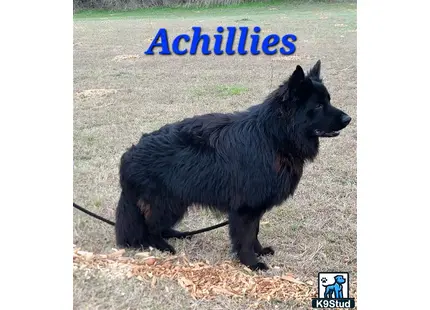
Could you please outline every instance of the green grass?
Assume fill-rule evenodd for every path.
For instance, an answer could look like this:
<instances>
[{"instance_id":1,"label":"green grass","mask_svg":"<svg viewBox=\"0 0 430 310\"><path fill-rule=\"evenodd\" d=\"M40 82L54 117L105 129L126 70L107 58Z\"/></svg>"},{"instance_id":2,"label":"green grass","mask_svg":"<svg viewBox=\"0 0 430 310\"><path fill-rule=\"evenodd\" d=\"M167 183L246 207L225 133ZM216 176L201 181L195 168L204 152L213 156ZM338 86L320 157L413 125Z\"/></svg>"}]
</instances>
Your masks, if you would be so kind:
<instances>
[{"instance_id":1,"label":"green grass","mask_svg":"<svg viewBox=\"0 0 430 310\"><path fill-rule=\"evenodd\" d=\"M270 15L274 13L269 9L272 5L274 9L281 11L286 10L282 13L288 14L290 10L294 10L294 16L300 17L300 11L310 11L328 8L329 6L331 11L343 11L347 8L351 8L355 10L357 4L353 3L329 3L325 2L313 3L305 3L298 1L291 1L287 2L277 0L273 1L244 3L225 6L197 7L162 7L142 8L131 10L120 10L98 9L83 10L74 14L74 19L114 19L137 18L177 18L205 16L209 15L212 16L243 16L242 13L249 15ZM245 16L243 19L247 19Z\"/></svg>"},{"instance_id":2,"label":"green grass","mask_svg":"<svg viewBox=\"0 0 430 310\"><path fill-rule=\"evenodd\" d=\"M96 139L94 136L86 136L85 139L90 145L94 143Z\"/></svg>"},{"instance_id":3,"label":"green grass","mask_svg":"<svg viewBox=\"0 0 430 310\"><path fill-rule=\"evenodd\" d=\"M237 95L239 95L247 91L248 89L248 88L240 86L218 86L217 88L217 92L220 96L225 97Z\"/></svg>"},{"instance_id":4,"label":"green grass","mask_svg":"<svg viewBox=\"0 0 430 310\"><path fill-rule=\"evenodd\" d=\"M100 208L102 203L100 199L96 199L94 202L94 206L98 209Z\"/></svg>"},{"instance_id":5,"label":"green grass","mask_svg":"<svg viewBox=\"0 0 430 310\"><path fill-rule=\"evenodd\" d=\"M210 87L202 87L196 88L192 91L193 95L199 97L206 96L210 96L223 98L227 98L233 96L241 95L249 90L247 87L245 87L238 85L216 85L218 86Z\"/></svg>"}]
</instances>

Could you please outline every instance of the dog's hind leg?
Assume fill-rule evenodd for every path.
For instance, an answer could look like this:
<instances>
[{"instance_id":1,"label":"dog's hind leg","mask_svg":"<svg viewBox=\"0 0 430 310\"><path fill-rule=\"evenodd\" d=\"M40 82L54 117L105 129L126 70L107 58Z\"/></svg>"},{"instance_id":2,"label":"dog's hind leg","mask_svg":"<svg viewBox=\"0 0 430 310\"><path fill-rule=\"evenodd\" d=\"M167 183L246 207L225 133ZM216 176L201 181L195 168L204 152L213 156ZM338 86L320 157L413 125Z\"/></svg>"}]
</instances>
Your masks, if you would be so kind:
<instances>
[{"instance_id":1,"label":"dog's hind leg","mask_svg":"<svg viewBox=\"0 0 430 310\"><path fill-rule=\"evenodd\" d=\"M148 222L149 238L150 245L161 251L166 252L170 252L171 254L175 254L176 252L174 248L166 241L164 239L162 233L163 229L153 222Z\"/></svg>"},{"instance_id":2,"label":"dog's hind leg","mask_svg":"<svg viewBox=\"0 0 430 310\"><path fill-rule=\"evenodd\" d=\"M274 251L272 247L262 247L262 246L258 239L259 228L261 217L258 221L258 223L255 240L254 243L254 251L258 256L273 255L274 253Z\"/></svg>"},{"instance_id":3,"label":"dog's hind leg","mask_svg":"<svg viewBox=\"0 0 430 310\"><path fill-rule=\"evenodd\" d=\"M175 255L175 249L163 238L169 238L177 236L180 232L173 230L171 227L181 220L188 208L176 200L164 197L151 205L151 212L146 217L146 222L149 234L150 244L161 251L167 251Z\"/></svg>"},{"instance_id":4,"label":"dog's hind leg","mask_svg":"<svg viewBox=\"0 0 430 310\"><path fill-rule=\"evenodd\" d=\"M268 269L267 265L257 260L257 257L254 251L254 245L256 237L260 215L244 212L231 211L229 215L229 225L230 233L233 249L238 255L240 262L253 270L266 270Z\"/></svg>"},{"instance_id":5,"label":"dog's hind leg","mask_svg":"<svg viewBox=\"0 0 430 310\"><path fill-rule=\"evenodd\" d=\"M160 233L151 233L149 237L150 237L150 242L152 246L153 246L159 250L165 252L170 252L171 254L175 254L176 252L174 248L168 243L165 241Z\"/></svg>"}]
</instances>

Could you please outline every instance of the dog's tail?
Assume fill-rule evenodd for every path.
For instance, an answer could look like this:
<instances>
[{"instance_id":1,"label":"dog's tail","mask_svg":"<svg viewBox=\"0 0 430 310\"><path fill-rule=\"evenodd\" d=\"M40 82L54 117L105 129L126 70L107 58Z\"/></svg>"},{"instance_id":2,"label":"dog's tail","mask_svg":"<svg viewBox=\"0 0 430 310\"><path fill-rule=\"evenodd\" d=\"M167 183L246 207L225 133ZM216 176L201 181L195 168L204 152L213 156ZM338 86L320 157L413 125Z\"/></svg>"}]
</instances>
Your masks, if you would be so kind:
<instances>
[{"instance_id":1,"label":"dog's tail","mask_svg":"<svg viewBox=\"0 0 430 310\"><path fill-rule=\"evenodd\" d=\"M210 231L224 226L228 225L229 221L224 221L224 222L208 227L199 230L182 232L175 231L175 233L171 235L167 234L162 237L167 238L183 238L194 235ZM111 221L96 214L80 206L73 202L73 207L91 216L108 224L112 226L116 226L115 222Z\"/></svg>"}]
</instances>

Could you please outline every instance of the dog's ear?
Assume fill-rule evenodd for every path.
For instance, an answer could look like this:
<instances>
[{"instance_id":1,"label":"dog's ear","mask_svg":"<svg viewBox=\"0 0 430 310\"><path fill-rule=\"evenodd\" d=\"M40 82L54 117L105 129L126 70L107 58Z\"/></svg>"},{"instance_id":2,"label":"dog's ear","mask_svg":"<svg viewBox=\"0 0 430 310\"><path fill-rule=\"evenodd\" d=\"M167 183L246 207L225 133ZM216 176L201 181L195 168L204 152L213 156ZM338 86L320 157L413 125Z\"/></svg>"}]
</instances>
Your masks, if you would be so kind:
<instances>
[{"instance_id":1,"label":"dog's ear","mask_svg":"<svg viewBox=\"0 0 430 310\"><path fill-rule=\"evenodd\" d=\"M319 59L316 64L311 69L308 75L308 76L317 80L320 80L321 62Z\"/></svg>"},{"instance_id":2,"label":"dog's ear","mask_svg":"<svg viewBox=\"0 0 430 310\"><path fill-rule=\"evenodd\" d=\"M291 97L294 97L299 99L300 102L306 100L311 92L313 85L310 79L306 78L305 73L303 69L300 65L297 65L296 69L290 77L288 81L288 93L285 93L283 100L285 100L287 95Z\"/></svg>"},{"instance_id":3,"label":"dog's ear","mask_svg":"<svg viewBox=\"0 0 430 310\"><path fill-rule=\"evenodd\" d=\"M303 68L298 64L295 70L290 77L281 87L282 96L282 101L286 101L288 97L289 98L295 98L300 100L298 101L303 101L307 99L311 89L313 87L311 79L306 78ZM282 89L282 88L287 85L287 88Z\"/></svg>"},{"instance_id":4,"label":"dog's ear","mask_svg":"<svg viewBox=\"0 0 430 310\"><path fill-rule=\"evenodd\" d=\"M305 78L305 74L302 67L299 65L298 64L295 70L289 79L288 84L290 88L295 88L299 86L304 80Z\"/></svg>"}]
</instances>

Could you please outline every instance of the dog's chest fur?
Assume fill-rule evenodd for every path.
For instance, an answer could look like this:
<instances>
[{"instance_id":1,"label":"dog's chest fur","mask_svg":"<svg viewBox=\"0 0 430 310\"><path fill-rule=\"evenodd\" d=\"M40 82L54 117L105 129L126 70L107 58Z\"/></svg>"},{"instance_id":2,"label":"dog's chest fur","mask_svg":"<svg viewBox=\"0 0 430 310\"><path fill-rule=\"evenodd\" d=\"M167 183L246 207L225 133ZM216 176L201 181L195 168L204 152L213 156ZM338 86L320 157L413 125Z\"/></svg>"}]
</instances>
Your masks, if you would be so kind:
<instances>
[{"instance_id":1,"label":"dog's chest fur","mask_svg":"<svg viewBox=\"0 0 430 310\"><path fill-rule=\"evenodd\" d=\"M303 173L303 168L304 164L303 160L295 158L289 154L285 154L277 153L275 159L273 167L277 175L278 184L279 188L279 197L282 201L286 199L291 195L293 195L296 189L301 177Z\"/></svg>"}]
</instances>

